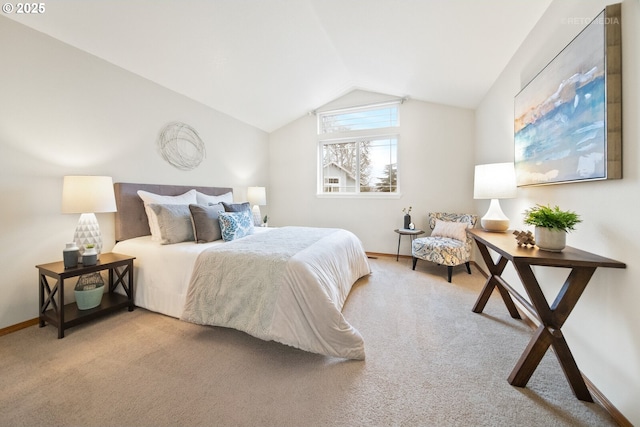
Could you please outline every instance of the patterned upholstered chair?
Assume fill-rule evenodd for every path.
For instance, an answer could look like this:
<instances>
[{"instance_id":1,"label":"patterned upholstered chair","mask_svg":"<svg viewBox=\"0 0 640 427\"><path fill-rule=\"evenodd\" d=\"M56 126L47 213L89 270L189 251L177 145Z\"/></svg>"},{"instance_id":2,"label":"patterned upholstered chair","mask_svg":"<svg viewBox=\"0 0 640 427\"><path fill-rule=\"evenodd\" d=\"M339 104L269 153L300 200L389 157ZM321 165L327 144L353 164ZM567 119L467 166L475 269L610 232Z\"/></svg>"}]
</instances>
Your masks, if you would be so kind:
<instances>
[{"instance_id":1,"label":"patterned upholstered chair","mask_svg":"<svg viewBox=\"0 0 640 427\"><path fill-rule=\"evenodd\" d=\"M448 282L451 282L453 267L458 265L465 264L469 274L471 274L469 262L472 251L473 238L466 233L466 228L473 228L477 221L477 215L435 212L430 212L429 217L429 225L432 231L430 236L413 239L412 245L413 269L414 271L418 259L430 261L442 265L446 265L448 269Z\"/></svg>"}]
</instances>

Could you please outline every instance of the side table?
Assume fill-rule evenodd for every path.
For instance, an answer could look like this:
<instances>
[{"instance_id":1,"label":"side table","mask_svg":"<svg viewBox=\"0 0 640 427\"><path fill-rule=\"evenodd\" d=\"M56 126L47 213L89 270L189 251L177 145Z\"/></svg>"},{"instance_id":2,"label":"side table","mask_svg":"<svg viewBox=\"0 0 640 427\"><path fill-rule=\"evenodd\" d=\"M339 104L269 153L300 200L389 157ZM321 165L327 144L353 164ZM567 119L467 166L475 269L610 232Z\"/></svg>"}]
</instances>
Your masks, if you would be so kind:
<instances>
[{"instance_id":1,"label":"side table","mask_svg":"<svg viewBox=\"0 0 640 427\"><path fill-rule=\"evenodd\" d=\"M422 230L418 229L406 229L402 228L404 229L395 229L394 232L398 233L398 245L396 261L398 261L399 257L399 253L401 238L404 235L408 235L411 237L411 241L412 243L416 236L426 233Z\"/></svg>"},{"instance_id":2,"label":"side table","mask_svg":"<svg viewBox=\"0 0 640 427\"><path fill-rule=\"evenodd\" d=\"M550 252L535 248L521 247L517 245L510 231L503 233L489 232L477 229L471 229L467 232L474 238L490 274L472 310L475 313L481 313L496 287L512 318L521 319L512 297L525 309L537 319L539 323L533 336L508 378L510 385L524 388L548 349L552 347L565 375L576 397L582 401L594 402L561 330L597 268L627 268L624 263L568 246L561 252ZM566 280L558 292L553 304L549 304L534 273L533 266L537 266L567 268L571 270ZM525 298L501 276L508 262L514 267L529 299ZM497 253L498 257L495 261L489 250Z\"/></svg>"},{"instance_id":3,"label":"side table","mask_svg":"<svg viewBox=\"0 0 640 427\"><path fill-rule=\"evenodd\" d=\"M39 326L44 327L47 322L57 327L59 339L64 337L64 329L79 324L124 307L128 307L128 311L133 311L135 307L134 302L133 261L136 257L113 253L102 253L96 265L88 266L79 265L72 268L65 268L63 261L37 265L39 282ZM94 308L86 310L79 310L76 303L64 304L64 288L65 280L71 278L108 269L108 292L104 294L100 305ZM114 292L120 284L127 295L125 296ZM48 277L57 280L52 288L48 281Z\"/></svg>"}]
</instances>

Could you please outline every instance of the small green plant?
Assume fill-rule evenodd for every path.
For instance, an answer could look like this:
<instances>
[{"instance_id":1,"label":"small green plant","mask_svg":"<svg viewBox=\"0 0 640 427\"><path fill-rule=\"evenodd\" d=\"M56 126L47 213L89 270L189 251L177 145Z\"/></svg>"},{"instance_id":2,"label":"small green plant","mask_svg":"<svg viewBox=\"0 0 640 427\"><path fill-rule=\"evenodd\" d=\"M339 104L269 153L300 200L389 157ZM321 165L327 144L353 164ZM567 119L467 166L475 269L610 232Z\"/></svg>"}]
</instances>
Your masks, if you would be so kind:
<instances>
[{"instance_id":1,"label":"small green plant","mask_svg":"<svg viewBox=\"0 0 640 427\"><path fill-rule=\"evenodd\" d=\"M410 213L412 209L412 208L410 205L408 209L406 208L404 208L403 207L402 212L406 214L410 214Z\"/></svg>"},{"instance_id":2,"label":"small green plant","mask_svg":"<svg viewBox=\"0 0 640 427\"><path fill-rule=\"evenodd\" d=\"M96 246L93 244L88 244L84 246L86 247L84 248L89 249L93 248Z\"/></svg>"},{"instance_id":3,"label":"small green plant","mask_svg":"<svg viewBox=\"0 0 640 427\"><path fill-rule=\"evenodd\" d=\"M538 204L538 205L524 211L524 224L552 229L561 230L567 232L575 230L575 225L582 222L579 215L572 211L563 211L557 206L552 207Z\"/></svg>"},{"instance_id":4,"label":"small green plant","mask_svg":"<svg viewBox=\"0 0 640 427\"><path fill-rule=\"evenodd\" d=\"M268 217L266 214L263 219L263 223L265 223L265 225L268 221Z\"/></svg>"}]
</instances>

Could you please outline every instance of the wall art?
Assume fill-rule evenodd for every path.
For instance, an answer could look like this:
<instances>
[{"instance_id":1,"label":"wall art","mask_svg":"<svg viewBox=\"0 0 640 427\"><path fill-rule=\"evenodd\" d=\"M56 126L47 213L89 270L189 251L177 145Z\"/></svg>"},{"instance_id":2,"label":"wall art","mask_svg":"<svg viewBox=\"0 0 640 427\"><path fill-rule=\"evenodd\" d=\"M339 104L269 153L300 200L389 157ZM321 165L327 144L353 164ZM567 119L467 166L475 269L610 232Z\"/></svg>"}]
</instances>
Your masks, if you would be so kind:
<instances>
[{"instance_id":1,"label":"wall art","mask_svg":"<svg viewBox=\"0 0 640 427\"><path fill-rule=\"evenodd\" d=\"M195 129L184 123L178 122L174 122L165 126L161 131L158 137L157 144L157 149L162 158L170 164L180 170L188 171L196 168L202 161L206 155L206 150L203 142Z\"/></svg>"},{"instance_id":2,"label":"wall art","mask_svg":"<svg viewBox=\"0 0 640 427\"><path fill-rule=\"evenodd\" d=\"M621 36L620 3L606 8L529 83L516 95L514 105L514 159L518 186L537 185L622 178L622 137Z\"/></svg>"}]
</instances>

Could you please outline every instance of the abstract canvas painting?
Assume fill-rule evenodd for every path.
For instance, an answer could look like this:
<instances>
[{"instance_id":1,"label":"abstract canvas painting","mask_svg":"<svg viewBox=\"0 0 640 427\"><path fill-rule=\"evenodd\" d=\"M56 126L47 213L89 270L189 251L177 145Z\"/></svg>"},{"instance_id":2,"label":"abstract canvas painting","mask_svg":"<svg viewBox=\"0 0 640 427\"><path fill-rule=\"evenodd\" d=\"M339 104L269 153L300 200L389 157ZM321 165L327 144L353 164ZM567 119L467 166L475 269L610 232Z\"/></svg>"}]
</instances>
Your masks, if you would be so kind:
<instances>
[{"instance_id":1,"label":"abstract canvas painting","mask_svg":"<svg viewBox=\"0 0 640 427\"><path fill-rule=\"evenodd\" d=\"M607 26L616 24L610 15L611 11L605 10L597 17L568 45L515 97L514 110L514 159L518 186L547 184L616 178L621 169L613 160L620 161L620 141L615 141L620 135L613 132L617 127L615 105L609 113L609 96L620 96L610 92L612 88L608 68L613 58L607 58L608 46L613 42L607 40ZM619 32L619 18L615 18ZM619 147L608 147L608 143L615 145Z\"/></svg>"}]
</instances>

